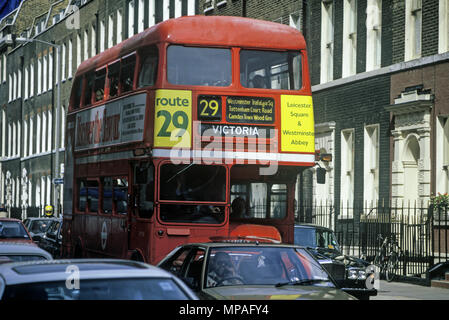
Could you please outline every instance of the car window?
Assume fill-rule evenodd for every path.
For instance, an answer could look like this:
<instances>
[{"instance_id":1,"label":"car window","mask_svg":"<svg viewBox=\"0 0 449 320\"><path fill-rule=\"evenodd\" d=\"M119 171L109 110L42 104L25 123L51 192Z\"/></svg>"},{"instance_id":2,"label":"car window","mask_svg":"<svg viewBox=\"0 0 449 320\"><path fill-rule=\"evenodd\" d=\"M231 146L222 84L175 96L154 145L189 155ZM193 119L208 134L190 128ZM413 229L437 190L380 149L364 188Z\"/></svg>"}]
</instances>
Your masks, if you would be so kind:
<instances>
[{"instance_id":1,"label":"car window","mask_svg":"<svg viewBox=\"0 0 449 320\"><path fill-rule=\"evenodd\" d=\"M0 221L0 239L8 239L12 238L21 239L30 239L28 234L22 223L15 221Z\"/></svg>"},{"instance_id":2,"label":"car window","mask_svg":"<svg viewBox=\"0 0 449 320\"><path fill-rule=\"evenodd\" d=\"M128 279L107 279L81 280L79 284L79 288L68 288L65 281L51 282L30 283L8 286L5 291L3 299L8 300L184 300L189 298L179 285L173 279L165 278L132 278Z\"/></svg>"},{"instance_id":3,"label":"car window","mask_svg":"<svg viewBox=\"0 0 449 320\"><path fill-rule=\"evenodd\" d=\"M29 228L28 228L30 232L37 233L41 233L46 232L51 223L49 222L51 221L41 220L35 220L31 222Z\"/></svg>"},{"instance_id":4,"label":"car window","mask_svg":"<svg viewBox=\"0 0 449 320\"><path fill-rule=\"evenodd\" d=\"M303 249L288 247L221 247L210 250L208 257L207 268L205 277L206 287L211 287L235 285L276 285L292 283L300 283L306 285L326 286L330 287L334 286L325 270Z\"/></svg>"},{"instance_id":5,"label":"car window","mask_svg":"<svg viewBox=\"0 0 449 320\"><path fill-rule=\"evenodd\" d=\"M162 264L161 263L160 267L176 275L180 275L185 261L191 249L192 248L181 248L180 250L176 252L173 256Z\"/></svg>"}]
</instances>

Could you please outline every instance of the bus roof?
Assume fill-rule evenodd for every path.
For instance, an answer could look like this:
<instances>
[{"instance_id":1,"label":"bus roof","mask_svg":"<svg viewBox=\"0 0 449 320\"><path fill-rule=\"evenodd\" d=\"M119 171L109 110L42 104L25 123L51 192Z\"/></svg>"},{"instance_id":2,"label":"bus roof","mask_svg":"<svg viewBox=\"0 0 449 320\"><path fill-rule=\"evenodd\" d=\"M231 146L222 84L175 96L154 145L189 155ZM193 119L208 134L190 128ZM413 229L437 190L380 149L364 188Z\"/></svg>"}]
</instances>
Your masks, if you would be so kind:
<instances>
[{"instance_id":1,"label":"bus roof","mask_svg":"<svg viewBox=\"0 0 449 320\"><path fill-rule=\"evenodd\" d=\"M169 19L157 24L105 51L83 62L77 70L77 74L82 74L106 64L130 53L144 46L161 42L197 45L222 46L229 46L251 48L273 49L277 48L295 50L306 48L305 40L301 32L291 27L278 23L248 18L225 16L201 16L186 16L174 19Z\"/></svg>"}]
</instances>

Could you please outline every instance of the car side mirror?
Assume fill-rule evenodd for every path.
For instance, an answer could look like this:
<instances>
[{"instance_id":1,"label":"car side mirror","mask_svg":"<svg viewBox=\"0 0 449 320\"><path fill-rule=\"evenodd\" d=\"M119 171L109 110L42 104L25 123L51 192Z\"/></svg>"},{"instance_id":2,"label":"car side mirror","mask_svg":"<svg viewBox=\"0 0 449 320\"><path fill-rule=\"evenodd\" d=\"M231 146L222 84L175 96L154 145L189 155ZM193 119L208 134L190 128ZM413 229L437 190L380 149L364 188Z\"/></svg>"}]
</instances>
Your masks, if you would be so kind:
<instances>
[{"instance_id":1,"label":"car side mirror","mask_svg":"<svg viewBox=\"0 0 449 320\"><path fill-rule=\"evenodd\" d=\"M320 184L325 184L326 182L326 169L322 168L317 168L316 171L317 183Z\"/></svg>"}]
</instances>

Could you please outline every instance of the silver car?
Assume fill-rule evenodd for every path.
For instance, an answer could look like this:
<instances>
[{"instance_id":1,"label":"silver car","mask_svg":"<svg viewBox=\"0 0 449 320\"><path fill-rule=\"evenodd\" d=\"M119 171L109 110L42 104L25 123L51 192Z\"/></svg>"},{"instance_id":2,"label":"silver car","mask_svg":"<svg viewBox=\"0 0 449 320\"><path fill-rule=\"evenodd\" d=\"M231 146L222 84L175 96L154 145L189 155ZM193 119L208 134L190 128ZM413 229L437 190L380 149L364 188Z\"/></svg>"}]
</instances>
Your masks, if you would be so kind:
<instances>
[{"instance_id":1,"label":"silver car","mask_svg":"<svg viewBox=\"0 0 449 320\"><path fill-rule=\"evenodd\" d=\"M0 300L197 300L196 295L180 280L171 274L161 269L144 263L126 260L100 259L75 259L71 260L55 260L0 264Z\"/></svg>"},{"instance_id":2,"label":"silver car","mask_svg":"<svg viewBox=\"0 0 449 320\"><path fill-rule=\"evenodd\" d=\"M36 260L49 260L53 259L50 253L40 248L35 245L30 243L10 242L0 242L0 263L11 262L31 261Z\"/></svg>"}]
</instances>

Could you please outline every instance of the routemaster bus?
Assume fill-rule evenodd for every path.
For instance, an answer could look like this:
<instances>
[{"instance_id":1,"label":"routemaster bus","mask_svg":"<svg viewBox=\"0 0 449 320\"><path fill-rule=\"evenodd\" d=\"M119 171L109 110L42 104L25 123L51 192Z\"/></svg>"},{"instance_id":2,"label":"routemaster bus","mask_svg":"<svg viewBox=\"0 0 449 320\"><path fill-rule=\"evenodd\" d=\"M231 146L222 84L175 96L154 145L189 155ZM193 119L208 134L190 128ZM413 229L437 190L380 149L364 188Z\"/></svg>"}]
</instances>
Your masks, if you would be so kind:
<instances>
[{"instance_id":1,"label":"routemaster bus","mask_svg":"<svg viewBox=\"0 0 449 320\"><path fill-rule=\"evenodd\" d=\"M315 164L314 119L305 40L298 30L281 24L239 17L203 16L188 16L164 21L83 62L79 67L74 78L67 119L63 225L63 255L67 257L113 257L133 259L156 263L178 245L189 242L205 242L218 237L265 236L293 244L295 195L295 184L299 173Z\"/></svg>"}]
</instances>

